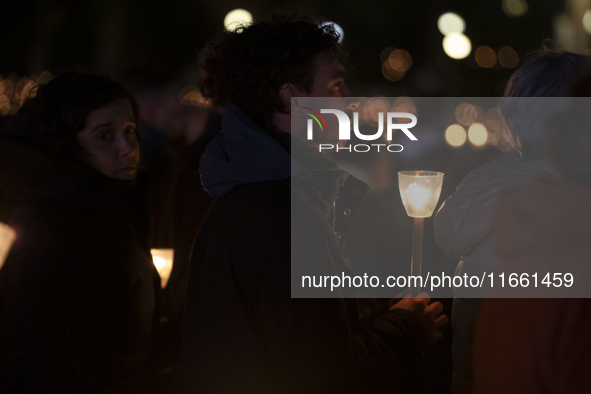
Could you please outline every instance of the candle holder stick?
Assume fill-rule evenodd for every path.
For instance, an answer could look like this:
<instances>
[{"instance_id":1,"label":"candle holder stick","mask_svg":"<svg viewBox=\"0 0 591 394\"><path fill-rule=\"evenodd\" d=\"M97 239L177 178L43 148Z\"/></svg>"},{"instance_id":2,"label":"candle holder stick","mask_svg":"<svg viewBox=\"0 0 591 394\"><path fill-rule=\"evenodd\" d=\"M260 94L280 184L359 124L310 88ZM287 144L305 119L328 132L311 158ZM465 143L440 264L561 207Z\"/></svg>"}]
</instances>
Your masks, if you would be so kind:
<instances>
[{"instance_id":1,"label":"candle holder stick","mask_svg":"<svg viewBox=\"0 0 591 394\"><path fill-rule=\"evenodd\" d=\"M424 222L424 218L415 217L413 221L412 253L411 262L411 278L418 274L418 276L422 276L422 256L423 242ZM420 281L417 287L417 281L410 281L410 292L412 297L417 297L421 290Z\"/></svg>"}]
</instances>

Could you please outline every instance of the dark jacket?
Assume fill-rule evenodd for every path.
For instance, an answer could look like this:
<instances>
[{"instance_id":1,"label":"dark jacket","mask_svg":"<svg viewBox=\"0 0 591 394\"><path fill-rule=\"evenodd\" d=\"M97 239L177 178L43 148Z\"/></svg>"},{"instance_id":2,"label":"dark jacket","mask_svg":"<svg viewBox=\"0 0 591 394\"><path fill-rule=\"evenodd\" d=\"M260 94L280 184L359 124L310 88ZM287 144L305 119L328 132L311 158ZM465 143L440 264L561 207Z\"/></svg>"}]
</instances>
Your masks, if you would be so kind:
<instances>
[{"instance_id":1,"label":"dark jacket","mask_svg":"<svg viewBox=\"0 0 591 394\"><path fill-rule=\"evenodd\" d=\"M147 362L158 318L159 278L151 260L147 242L148 221L135 195L136 188L129 182L110 179L91 169L63 163L24 142L4 137L0 140L0 187L15 207L9 224L17 231L17 239L5 264L0 272L1 384L5 392L55 392L66 393L147 392Z\"/></svg>"},{"instance_id":2,"label":"dark jacket","mask_svg":"<svg viewBox=\"0 0 591 394\"><path fill-rule=\"evenodd\" d=\"M498 268L499 258L495 252L491 224L491 212L500 192L524 185L538 177L552 177L549 167L543 160L521 160L510 158L504 158L484 164L469 173L459 185L454 193L444 201L435 218L435 235L438 246L449 256L461 259L456 270L456 275L461 276L465 275L481 277L485 272L489 273ZM467 289L459 287L454 289L455 298L452 316L452 324L454 331L452 350L454 369L452 377L452 393L463 394L472 392L473 376L473 349L476 320L485 289Z\"/></svg>"},{"instance_id":3,"label":"dark jacket","mask_svg":"<svg viewBox=\"0 0 591 394\"><path fill-rule=\"evenodd\" d=\"M189 275L185 333L181 358L184 385L187 392L219 393L297 393L376 392L394 383L425 345L424 333L417 319L405 310L389 311L368 325L361 328L354 301L343 298L292 298L290 283L304 264L321 265L321 270L338 273L348 271L341 250L345 233L335 234L332 224L334 198L360 205L365 188L321 155L300 144L297 149L301 155L292 157L286 147L289 135L277 135L275 139L261 130L236 106L230 104L224 116L222 133L210 143L200 165L204 188L217 197L201 228L194 245ZM310 231L301 231L292 224L292 203L302 208L302 215L295 218ZM350 222L349 217L336 215L337 231L344 231ZM307 255L309 260L292 262ZM318 253L309 253L317 248L322 250Z\"/></svg>"},{"instance_id":4,"label":"dark jacket","mask_svg":"<svg viewBox=\"0 0 591 394\"><path fill-rule=\"evenodd\" d=\"M496 393L566 393L579 394L591 392L591 380L588 372L591 368L591 299L570 297L588 293L588 281L590 277L591 233L591 186L565 180L539 179L524 188L503 193L494 208L492 218L492 227L495 234L495 248L499 256L499 272L504 272L508 277L513 273L542 273L535 288L530 275L530 287L516 287L519 295L537 298L486 298L483 302L478 321L475 342L475 393L489 394ZM573 286L548 287L541 283L545 274L550 272L549 280L556 284L555 275L572 273ZM508 292L497 287L492 296Z\"/></svg>"}]
</instances>

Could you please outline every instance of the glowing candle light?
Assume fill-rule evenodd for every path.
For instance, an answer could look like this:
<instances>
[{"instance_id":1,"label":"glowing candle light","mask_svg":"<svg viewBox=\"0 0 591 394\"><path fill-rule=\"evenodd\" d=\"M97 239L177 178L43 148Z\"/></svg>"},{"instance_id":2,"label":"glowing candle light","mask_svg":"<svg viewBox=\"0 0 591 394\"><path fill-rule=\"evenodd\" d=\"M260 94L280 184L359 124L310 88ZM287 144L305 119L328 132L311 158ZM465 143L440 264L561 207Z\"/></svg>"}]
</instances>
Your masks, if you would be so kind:
<instances>
[{"instance_id":1,"label":"glowing candle light","mask_svg":"<svg viewBox=\"0 0 591 394\"><path fill-rule=\"evenodd\" d=\"M424 218L432 216L440 196L444 174L440 172L424 171L398 171L399 187L402 201L408 216L413 217L413 232L411 268L411 276L421 275L422 265L422 250L423 238ZM420 287L410 287L411 296L417 296L420 292Z\"/></svg>"},{"instance_id":2,"label":"glowing candle light","mask_svg":"<svg viewBox=\"0 0 591 394\"><path fill-rule=\"evenodd\" d=\"M1 222L0 223L0 268L1 268L9 252L16 237L15 231L7 225Z\"/></svg>"},{"instance_id":3,"label":"glowing candle light","mask_svg":"<svg viewBox=\"0 0 591 394\"><path fill-rule=\"evenodd\" d=\"M161 287L165 288L170 276L172 270L174 257L174 249L151 249L151 253L153 260L155 266L158 272L161 279Z\"/></svg>"},{"instance_id":4,"label":"glowing candle light","mask_svg":"<svg viewBox=\"0 0 591 394\"><path fill-rule=\"evenodd\" d=\"M252 14L248 11L244 9L236 9L231 11L225 16L224 21L224 25L226 30L231 32L235 31L238 27L242 26L246 26L253 23L253 18Z\"/></svg>"}]
</instances>

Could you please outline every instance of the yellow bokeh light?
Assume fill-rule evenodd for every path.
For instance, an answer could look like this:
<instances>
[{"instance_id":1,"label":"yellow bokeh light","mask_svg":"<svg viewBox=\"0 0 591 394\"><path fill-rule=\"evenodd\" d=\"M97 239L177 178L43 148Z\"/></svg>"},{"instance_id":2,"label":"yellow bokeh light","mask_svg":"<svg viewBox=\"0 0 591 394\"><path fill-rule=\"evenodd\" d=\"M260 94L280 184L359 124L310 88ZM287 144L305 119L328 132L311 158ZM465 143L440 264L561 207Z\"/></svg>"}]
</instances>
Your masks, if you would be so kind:
<instances>
[{"instance_id":1,"label":"yellow bokeh light","mask_svg":"<svg viewBox=\"0 0 591 394\"><path fill-rule=\"evenodd\" d=\"M231 11L225 16L224 21L224 26L227 31L234 31L241 26L245 26L253 23L253 19L252 15L249 11L242 9L236 9Z\"/></svg>"},{"instance_id":2,"label":"yellow bokeh light","mask_svg":"<svg viewBox=\"0 0 591 394\"><path fill-rule=\"evenodd\" d=\"M382 68L382 72L385 78L391 81L398 81L404 77L405 73L404 71L397 71L391 68L388 60L383 64Z\"/></svg>"},{"instance_id":3,"label":"yellow bokeh light","mask_svg":"<svg viewBox=\"0 0 591 394\"><path fill-rule=\"evenodd\" d=\"M485 126L479 123L475 123L470 126L468 133L468 137L471 143L476 146L483 146L487 141L488 137L488 133Z\"/></svg>"},{"instance_id":4,"label":"yellow bokeh light","mask_svg":"<svg viewBox=\"0 0 591 394\"><path fill-rule=\"evenodd\" d=\"M443 48L446 54L450 57L456 59L462 59L466 57L470 54L471 50L471 42L469 38L463 34L459 33L452 33L445 36L443 40Z\"/></svg>"},{"instance_id":5,"label":"yellow bokeh light","mask_svg":"<svg viewBox=\"0 0 591 394\"><path fill-rule=\"evenodd\" d=\"M463 33L465 29L465 23L463 19L458 15L452 12L448 12L440 16L438 20L438 28L443 35L447 35L453 33Z\"/></svg>"},{"instance_id":6,"label":"yellow bokeh light","mask_svg":"<svg viewBox=\"0 0 591 394\"><path fill-rule=\"evenodd\" d=\"M459 147L463 145L466 141L467 137L465 129L460 125L454 124L449 126L446 130L445 135L446 142L453 147Z\"/></svg>"},{"instance_id":7,"label":"yellow bokeh light","mask_svg":"<svg viewBox=\"0 0 591 394\"><path fill-rule=\"evenodd\" d=\"M190 106L198 106L204 108L211 107L211 101L205 98L202 94L197 86L193 85L188 85L182 89L179 93L179 101L181 105Z\"/></svg>"},{"instance_id":8,"label":"yellow bokeh light","mask_svg":"<svg viewBox=\"0 0 591 394\"><path fill-rule=\"evenodd\" d=\"M386 62L384 62L384 66L392 69L399 72L405 72L411 67L412 63L412 58L410 54L406 51L401 49L394 49L390 54Z\"/></svg>"},{"instance_id":9,"label":"yellow bokeh light","mask_svg":"<svg viewBox=\"0 0 591 394\"><path fill-rule=\"evenodd\" d=\"M384 49L383 49L380 54L380 59L383 64L387 59L388 61L389 55L397 48L392 47L388 47Z\"/></svg>"},{"instance_id":10,"label":"yellow bokeh light","mask_svg":"<svg viewBox=\"0 0 591 394\"><path fill-rule=\"evenodd\" d=\"M582 21L584 30L589 34L591 34L591 9L587 9L589 10L586 10Z\"/></svg>"},{"instance_id":11,"label":"yellow bokeh light","mask_svg":"<svg viewBox=\"0 0 591 394\"><path fill-rule=\"evenodd\" d=\"M500 49L498 53L498 60L500 64L504 67L509 69L518 67L519 63L519 56L515 50L509 46L505 46Z\"/></svg>"},{"instance_id":12,"label":"yellow bokeh light","mask_svg":"<svg viewBox=\"0 0 591 394\"><path fill-rule=\"evenodd\" d=\"M484 68L489 68L494 67L497 61L497 56L494 50L487 46L482 46L477 48L475 52L475 59L478 65Z\"/></svg>"},{"instance_id":13,"label":"yellow bokeh light","mask_svg":"<svg viewBox=\"0 0 591 394\"><path fill-rule=\"evenodd\" d=\"M508 16L513 17L518 17L525 14L528 10L528 3L524 0L503 0L502 5L503 10Z\"/></svg>"}]
</instances>

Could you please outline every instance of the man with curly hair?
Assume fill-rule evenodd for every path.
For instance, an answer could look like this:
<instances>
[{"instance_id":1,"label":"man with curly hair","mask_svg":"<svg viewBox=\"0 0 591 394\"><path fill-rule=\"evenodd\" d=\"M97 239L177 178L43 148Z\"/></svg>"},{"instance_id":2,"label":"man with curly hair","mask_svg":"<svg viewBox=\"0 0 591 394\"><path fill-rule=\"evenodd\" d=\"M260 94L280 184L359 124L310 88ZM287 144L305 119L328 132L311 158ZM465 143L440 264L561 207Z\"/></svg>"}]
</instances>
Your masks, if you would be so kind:
<instances>
[{"instance_id":1,"label":"man with curly hair","mask_svg":"<svg viewBox=\"0 0 591 394\"><path fill-rule=\"evenodd\" d=\"M299 262L339 273L348 271L341 253L345 232L335 236L333 225L333 201L338 198L359 206L367 187L341 170L327 158L291 135L290 99L296 97L343 97L352 96L344 81L346 53L339 43L334 29L311 20L276 15L272 19L225 33L206 47L200 62L204 76L201 85L202 94L216 105L226 107L221 132L210 144L200 163L203 186L216 200L202 226L194 244L188 281L187 313L181 360L183 386L189 392L218 393L295 393L380 392L398 383L397 379L426 346L441 336L439 328L447 322L440 303L428 305L425 299L405 298L375 320L361 327L354 300L343 298L291 298L290 286ZM300 206L302 227L293 227L291 214L292 204Z\"/></svg>"}]
</instances>

